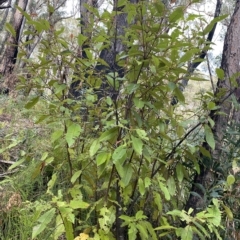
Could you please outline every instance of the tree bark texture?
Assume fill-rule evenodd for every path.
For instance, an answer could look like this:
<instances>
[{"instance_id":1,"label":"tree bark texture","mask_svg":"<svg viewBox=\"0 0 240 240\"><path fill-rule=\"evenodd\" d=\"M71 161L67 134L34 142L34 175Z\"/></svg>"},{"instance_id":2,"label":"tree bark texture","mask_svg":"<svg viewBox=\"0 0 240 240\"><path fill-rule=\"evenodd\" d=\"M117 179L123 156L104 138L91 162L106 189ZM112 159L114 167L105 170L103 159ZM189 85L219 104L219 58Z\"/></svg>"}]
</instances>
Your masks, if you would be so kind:
<instances>
[{"instance_id":1,"label":"tree bark texture","mask_svg":"<svg viewBox=\"0 0 240 240\"><path fill-rule=\"evenodd\" d=\"M17 59L18 49L18 44L20 36L21 29L24 17L19 10L16 10L13 17L13 27L15 31L15 35L10 35L7 41L7 45L6 45L3 57L0 68L0 73L4 76L8 76L12 73ZM25 11L27 6L28 0L19 0L18 5L23 11Z\"/></svg>"},{"instance_id":2,"label":"tree bark texture","mask_svg":"<svg viewBox=\"0 0 240 240\"><path fill-rule=\"evenodd\" d=\"M210 150L208 146L203 146L210 151L213 163L216 163L220 161L221 154L223 145L223 139L226 128L229 123L239 122L240 118L240 112L238 109L234 109L231 99L231 95L234 95L240 104L240 86L239 88L240 80L240 34L239 35L240 27L240 0L237 0L236 2L234 14L232 15L229 27L228 27L224 42L223 54L222 56L221 69L224 71L225 75L224 79L219 79L217 85L215 96L217 100L217 105L221 108L211 112L210 117L214 120L215 124L212 130L214 135L216 146L214 150ZM195 177L193 186L191 191L198 193L202 198L204 194L195 184L202 184L206 188L214 181L215 175L214 171L212 171L210 166L206 167L206 165L201 164L201 173ZM193 208L195 213L199 210L204 209L204 201L198 197L191 194L186 204L186 210Z\"/></svg>"}]
</instances>

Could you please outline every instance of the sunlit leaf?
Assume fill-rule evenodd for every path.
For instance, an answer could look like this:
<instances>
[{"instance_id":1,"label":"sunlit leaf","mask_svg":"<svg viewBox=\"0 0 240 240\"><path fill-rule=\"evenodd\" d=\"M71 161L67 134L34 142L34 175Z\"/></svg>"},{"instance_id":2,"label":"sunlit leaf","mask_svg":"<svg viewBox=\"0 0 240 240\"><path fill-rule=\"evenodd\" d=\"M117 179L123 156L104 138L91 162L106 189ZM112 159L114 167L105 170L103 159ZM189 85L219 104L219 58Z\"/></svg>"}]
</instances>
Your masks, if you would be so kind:
<instances>
[{"instance_id":1,"label":"sunlit leaf","mask_svg":"<svg viewBox=\"0 0 240 240\"><path fill-rule=\"evenodd\" d=\"M228 174L227 181L228 186L232 185L235 181L235 177L234 176L230 174L229 176Z\"/></svg>"},{"instance_id":2,"label":"sunlit leaf","mask_svg":"<svg viewBox=\"0 0 240 240\"><path fill-rule=\"evenodd\" d=\"M131 136L133 148L136 152L136 153L140 155L142 154L143 144L142 140L139 138L137 138L133 136Z\"/></svg>"},{"instance_id":3,"label":"sunlit leaf","mask_svg":"<svg viewBox=\"0 0 240 240\"><path fill-rule=\"evenodd\" d=\"M79 137L81 130L81 129L80 125L73 122L68 126L66 135L65 137L67 142L70 148L73 144L74 144L77 137Z\"/></svg>"}]
</instances>

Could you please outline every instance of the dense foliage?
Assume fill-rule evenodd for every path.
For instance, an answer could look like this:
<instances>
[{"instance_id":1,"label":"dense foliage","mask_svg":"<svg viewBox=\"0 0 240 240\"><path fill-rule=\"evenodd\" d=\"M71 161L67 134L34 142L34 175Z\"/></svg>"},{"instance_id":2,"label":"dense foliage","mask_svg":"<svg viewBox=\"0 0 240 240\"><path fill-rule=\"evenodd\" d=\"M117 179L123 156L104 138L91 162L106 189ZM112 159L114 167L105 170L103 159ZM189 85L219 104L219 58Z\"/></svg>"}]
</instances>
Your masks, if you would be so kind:
<instances>
[{"instance_id":1,"label":"dense foliage","mask_svg":"<svg viewBox=\"0 0 240 240\"><path fill-rule=\"evenodd\" d=\"M83 34L66 33L64 29L53 28L47 19L33 20L31 16L22 11L26 19L26 30L23 35L44 35L33 58L27 58L26 47L30 42L22 43L19 47L18 59L25 63L25 68L17 73L18 108L22 108L21 117L31 122L19 128L18 135L14 131L4 137L0 153L6 158L14 148L17 161L10 166L10 171L18 170L17 174L2 181L2 188L10 189L9 194L14 197L14 208L8 207L10 199L8 198L0 223L3 229L1 239L116 239L176 239L191 240L195 234L200 239L221 239L234 233L225 231L227 223L232 226L233 214L230 209L238 209L236 198L235 176L231 174L232 168L231 161L237 169L238 132L231 126L226 134L225 163L217 166L212 163L209 149L216 147L212 130L214 122L209 116L209 112L218 109L213 91L201 92L194 97L201 102L196 109L186 110L188 105L195 99L187 99L188 91L181 91L181 80L186 79L200 83L208 80L197 74L189 74L188 65L190 61L203 61L198 57L201 52L200 47L210 48L211 44L206 44L205 37L216 23L226 16L216 18L207 25L200 14L185 14L186 6L177 7L170 10L161 2L148 2L130 3L120 0L118 6L122 11L105 11L101 13L94 8L88 8L99 21L89 21L91 37ZM216 181L211 181L211 175L205 185L198 185L205 195L198 209L185 209L195 174L199 174L202 164L221 174ZM127 12L128 27L119 38L126 47L112 59L118 68L112 70L99 54L107 48L116 36L114 17ZM77 99L71 94L73 85L79 93ZM14 35L13 29L9 23L6 29ZM49 5L48 14L52 15L54 8ZM222 71L218 68L216 72L221 79ZM85 52L84 58L77 49ZM17 105L14 101L11 106Z\"/></svg>"}]
</instances>

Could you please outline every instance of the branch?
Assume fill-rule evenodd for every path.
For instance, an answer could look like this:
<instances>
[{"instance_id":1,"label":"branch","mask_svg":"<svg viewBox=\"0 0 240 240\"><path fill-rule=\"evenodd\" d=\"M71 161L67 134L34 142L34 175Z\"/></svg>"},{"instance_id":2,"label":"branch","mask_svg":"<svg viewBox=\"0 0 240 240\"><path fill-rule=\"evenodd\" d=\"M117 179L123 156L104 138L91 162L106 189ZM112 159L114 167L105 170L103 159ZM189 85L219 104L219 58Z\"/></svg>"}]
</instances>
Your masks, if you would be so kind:
<instances>
[{"instance_id":1,"label":"branch","mask_svg":"<svg viewBox=\"0 0 240 240\"><path fill-rule=\"evenodd\" d=\"M2 160L0 158L0 162L3 163L10 164L14 164L15 162L14 161Z\"/></svg>"},{"instance_id":2,"label":"branch","mask_svg":"<svg viewBox=\"0 0 240 240\"><path fill-rule=\"evenodd\" d=\"M13 8L9 5L7 6L0 6L0 9Z\"/></svg>"},{"instance_id":3,"label":"branch","mask_svg":"<svg viewBox=\"0 0 240 240\"><path fill-rule=\"evenodd\" d=\"M209 33L206 40L205 47L209 45L209 44L212 40L216 29L217 23L215 23L212 29ZM194 72L197 67L201 64L201 60L200 62L193 62L189 64L188 69L188 76ZM221 12L222 0L217 0L217 2L214 17L215 18L219 16ZM182 92L187 85L189 80L188 79L186 75L186 78L182 80L182 84L181 88ZM198 59L204 59L206 57L207 51L208 50L203 50L198 57Z\"/></svg>"}]
</instances>

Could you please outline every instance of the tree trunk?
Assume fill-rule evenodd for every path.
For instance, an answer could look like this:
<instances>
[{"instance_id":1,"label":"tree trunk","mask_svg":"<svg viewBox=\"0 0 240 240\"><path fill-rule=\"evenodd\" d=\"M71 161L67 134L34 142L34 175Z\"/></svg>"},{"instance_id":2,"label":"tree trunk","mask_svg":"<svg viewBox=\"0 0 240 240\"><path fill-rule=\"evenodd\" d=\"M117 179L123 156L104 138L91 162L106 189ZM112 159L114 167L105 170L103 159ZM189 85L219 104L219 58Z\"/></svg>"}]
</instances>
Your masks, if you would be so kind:
<instances>
[{"instance_id":1,"label":"tree trunk","mask_svg":"<svg viewBox=\"0 0 240 240\"><path fill-rule=\"evenodd\" d=\"M214 120L215 124L212 130L214 135L216 146L214 150L207 149L210 151L213 163L218 163L221 156L221 150L223 141L224 133L228 124L232 122L239 122L239 112L236 108L235 110L230 98L233 93L240 104L240 86L239 88L240 81L239 74L240 70L240 66L239 62L240 58L240 37L239 33L240 27L240 0L237 0L236 2L234 14L233 14L225 37L223 53L222 57L221 68L224 72L225 76L223 80L219 79L217 85L217 89L215 95L217 99L219 99L217 103L220 108L221 109L210 112L210 117ZM203 192L195 184L201 184L206 187L214 180L215 174L210 167L207 167L202 164L201 167L201 173L195 177L195 180L191 191L197 193L203 198ZM186 204L186 210L193 208L196 212L204 207L204 201L198 197L191 194ZM233 82L235 81L231 79L236 79L236 83Z\"/></svg>"},{"instance_id":2,"label":"tree trunk","mask_svg":"<svg viewBox=\"0 0 240 240\"><path fill-rule=\"evenodd\" d=\"M14 35L10 35L7 41L7 44L4 53L0 68L0 73L4 76L8 78L12 73L15 65L16 63L18 51L18 46L23 20L24 17L19 10L16 10L13 17L13 26L15 33ZM21 9L25 11L28 1L29 0L19 0L18 5ZM11 89L15 86L15 82L9 81L8 87Z\"/></svg>"}]
</instances>

